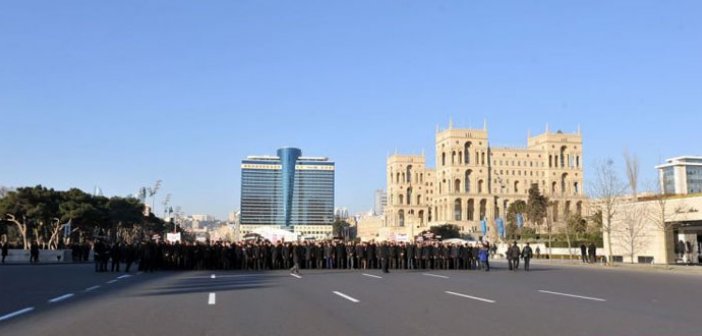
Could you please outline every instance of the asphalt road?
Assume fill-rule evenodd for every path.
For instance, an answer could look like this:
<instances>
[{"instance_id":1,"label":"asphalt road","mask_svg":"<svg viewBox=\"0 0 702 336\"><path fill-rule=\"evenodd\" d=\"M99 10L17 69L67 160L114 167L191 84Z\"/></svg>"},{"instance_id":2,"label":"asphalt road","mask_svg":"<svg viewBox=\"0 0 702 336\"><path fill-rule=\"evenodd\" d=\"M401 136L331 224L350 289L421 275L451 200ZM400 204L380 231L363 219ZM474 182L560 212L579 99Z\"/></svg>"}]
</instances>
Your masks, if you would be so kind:
<instances>
[{"instance_id":1,"label":"asphalt road","mask_svg":"<svg viewBox=\"0 0 702 336\"><path fill-rule=\"evenodd\" d=\"M0 267L0 335L9 335L374 335L443 335L466 334L497 335L702 335L702 276L696 275L536 265L531 272L509 272L501 263L493 262L497 267L490 272L468 271L397 271L386 274L376 270L362 271L303 271L300 278L281 271L260 273L244 272L168 272L141 274L93 273L90 265L34 266L29 265Z\"/></svg>"}]
</instances>

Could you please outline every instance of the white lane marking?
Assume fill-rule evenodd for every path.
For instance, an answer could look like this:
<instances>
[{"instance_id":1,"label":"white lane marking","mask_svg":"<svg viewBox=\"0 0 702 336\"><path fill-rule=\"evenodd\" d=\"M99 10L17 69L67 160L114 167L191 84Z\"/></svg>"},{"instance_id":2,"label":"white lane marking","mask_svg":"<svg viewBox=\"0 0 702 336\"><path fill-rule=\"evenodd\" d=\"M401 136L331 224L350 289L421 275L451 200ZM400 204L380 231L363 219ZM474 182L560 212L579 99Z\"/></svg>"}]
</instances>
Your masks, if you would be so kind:
<instances>
[{"instance_id":1,"label":"white lane marking","mask_svg":"<svg viewBox=\"0 0 702 336\"><path fill-rule=\"evenodd\" d=\"M129 274L125 275L123 275L116 278L118 279L122 279L131 277L131 275L127 275Z\"/></svg>"},{"instance_id":2,"label":"white lane marking","mask_svg":"<svg viewBox=\"0 0 702 336\"><path fill-rule=\"evenodd\" d=\"M213 278L212 275L208 276L200 276L184 277L181 279L210 279L229 278L250 277L256 276L256 274L241 274L239 275L218 275Z\"/></svg>"},{"instance_id":3,"label":"white lane marking","mask_svg":"<svg viewBox=\"0 0 702 336\"><path fill-rule=\"evenodd\" d=\"M97 285L95 286L93 286L85 289L86 292L89 292L97 289L101 287L102 286Z\"/></svg>"},{"instance_id":4,"label":"white lane marking","mask_svg":"<svg viewBox=\"0 0 702 336\"><path fill-rule=\"evenodd\" d=\"M369 274L364 273L361 275L368 277L376 278L381 279L383 278L380 276Z\"/></svg>"},{"instance_id":5,"label":"white lane marking","mask_svg":"<svg viewBox=\"0 0 702 336\"><path fill-rule=\"evenodd\" d=\"M74 296L74 294L73 293L69 293L52 299L47 302L51 303L56 303L65 300Z\"/></svg>"},{"instance_id":6,"label":"white lane marking","mask_svg":"<svg viewBox=\"0 0 702 336\"><path fill-rule=\"evenodd\" d=\"M542 293L556 295L570 297L588 300L602 302L606 302L606 299L591 297L577 295L564 293L548 291L546 290L537 290Z\"/></svg>"},{"instance_id":7,"label":"white lane marking","mask_svg":"<svg viewBox=\"0 0 702 336\"><path fill-rule=\"evenodd\" d=\"M208 305L215 305L216 301L216 294L214 293L209 293L208 301Z\"/></svg>"},{"instance_id":8,"label":"white lane marking","mask_svg":"<svg viewBox=\"0 0 702 336\"><path fill-rule=\"evenodd\" d=\"M214 275L213 273L210 278L213 279L217 278L216 277L215 273Z\"/></svg>"},{"instance_id":9,"label":"white lane marking","mask_svg":"<svg viewBox=\"0 0 702 336\"><path fill-rule=\"evenodd\" d=\"M428 273L423 273L422 275L434 277L447 279L450 277L439 275Z\"/></svg>"},{"instance_id":10,"label":"white lane marking","mask_svg":"<svg viewBox=\"0 0 702 336\"><path fill-rule=\"evenodd\" d=\"M119 280L114 279L116 280L112 280L105 282L108 284L112 284L118 281Z\"/></svg>"},{"instance_id":11,"label":"white lane marking","mask_svg":"<svg viewBox=\"0 0 702 336\"><path fill-rule=\"evenodd\" d=\"M0 317L0 321L2 321L7 320L16 316L30 312L34 310L34 307L29 307L5 315Z\"/></svg>"},{"instance_id":12,"label":"white lane marking","mask_svg":"<svg viewBox=\"0 0 702 336\"><path fill-rule=\"evenodd\" d=\"M299 279L303 279L302 278L301 276L297 274L291 273L290 275Z\"/></svg>"},{"instance_id":13,"label":"white lane marking","mask_svg":"<svg viewBox=\"0 0 702 336\"><path fill-rule=\"evenodd\" d=\"M337 291L333 291L333 293L352 302L356 303L360 302L360 301L343 293Z\"/></svg>"},{"instance_id":14,"label":"white lane marking","mask_svg":"<svg viewBox=\"0 0 702 336\"><path fill-rule=\"evenodd\" d=\"M445 293L456 296L470 299L488 303L495 303L496 301L488 299L481 298L468 295L454 292L449 291L445 291Z\"/></svg>"}]
</instances>

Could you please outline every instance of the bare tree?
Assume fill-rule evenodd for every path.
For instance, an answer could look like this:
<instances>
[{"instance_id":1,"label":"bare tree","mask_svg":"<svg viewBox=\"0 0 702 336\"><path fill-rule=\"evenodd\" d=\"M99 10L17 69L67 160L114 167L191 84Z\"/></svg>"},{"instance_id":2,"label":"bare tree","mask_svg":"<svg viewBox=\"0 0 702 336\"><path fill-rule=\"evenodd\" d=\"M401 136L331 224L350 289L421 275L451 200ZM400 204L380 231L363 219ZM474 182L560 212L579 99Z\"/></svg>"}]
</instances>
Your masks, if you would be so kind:
<instances>
[{"instance_id":1,"label":"bare tree","mask_svg":"<svg viewBox=\"0 0 702 336\"><path fill-rule=\"evenodd\" d=\"M29 246L27 236L27 232L28 226L25 218L21 221L17 220L15 216L9 213L5 215L7 216L6 221L12 222L12 223L16 225L21 236L23 240L23 246L25 250L29 249Z\"/></svg>"},{"instance_id":2,"label":"bare tree","mask_svg":"<svg viewBox=\"0 0 702 336\"><path fill-rule=\"evenodd\" d=\"M682 204L673 209L669 209L669 202L670 196L665 194L660 183L654 181L653 185L655 194L652 200L653 205L651 210L646 213L651 222L655 223L657 229L663 233L663 244L666 255L667 255L671 247L667 238L668 233L673 231L676 216L682 212L684 205Z\"/></svg>"},{"instance_id":3,"label":"bare tree","mask_svg":"<svg viewBox=\"0 0 702 336\"><path fill-rule=\"evenodd\" d=\"M638 202L635 202L628 205L621 215L621 222L616 233L620 247L624 249L630 258L631 263L635 263L634 256L647 246L647 235L646 224L648 208L646 205Z\"/></svg>"},{"instance_id":4,"label":"bare tree","mask_svg":"<svg viewBox=\"0 0 702 336\"><path fill-rule=\"evenodd\" d=\"M609 256L608 261L611 265L612 247L611 237L613 228L612 223L614 217L616 213L616 206L621 200L622 195L625 189L625 185L618 178L614 170L614 164L612 160L608 160L595 166L595 177L591 186L591 196L596 199L593 202L593 208L602 212L602 231L607 234L608 238L607 245L607 251Z\"/></svg>"},{"instance_id":5,"label":"bare tree","mask_svg":"<svg viewBox=\"0 0 702 336\"><path fill-rule=\"evenodd\" d=\"M625 149L624 154L626 169L627 182L632 192L632 199L636 201L637 197L640 164L639 163L639 159L637 155L631 153Z\"/></svg>"},{"instance_id":6,"label":"bare tree","mask_svg":"<svg viewBox=\"0 0 702 336\"><path fill-rule=\"evenodd\" d=\"M147 189L148 195L148 196L152 198L152 205L151 212L155 214L155 196L158 192L159 191L161 186L162 180L161 181L160 179L155 182L154 186Z\"/></svg>"},{"instance_id":7,"label":"bare tree","mask_svg":"<svg viewBox=\"0 0 702 336\"><path fill-rule=\"evenodd\" d=\"M0 198L2 198L6 196L8 192L12 191L13 190L5 186L0 186Z\"/></svg>"}]
</instances>

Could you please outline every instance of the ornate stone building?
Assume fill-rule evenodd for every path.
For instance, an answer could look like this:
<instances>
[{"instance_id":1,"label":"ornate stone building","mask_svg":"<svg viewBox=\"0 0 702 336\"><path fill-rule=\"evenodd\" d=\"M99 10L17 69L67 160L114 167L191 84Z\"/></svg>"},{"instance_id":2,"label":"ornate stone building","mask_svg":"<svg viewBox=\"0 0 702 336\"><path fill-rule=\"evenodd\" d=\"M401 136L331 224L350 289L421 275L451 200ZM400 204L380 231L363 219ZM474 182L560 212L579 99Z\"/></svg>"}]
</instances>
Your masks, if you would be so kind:
<instances>
[{"instance_id":1,"label":"ornate stone building","mask_svg":"<svg viewBox=\"0 0 702 336\"><path fill-rule=\"evenodd\" d=\"M446 130L437 130L435 145L435 169L427 168L424 155L391 155L387 161L387 188L388 202L385 213L385 226L410 236L433 225L452 224L460 226L464 231L479 234L481 218L487 219L491 237L495 238L495 220L504 216L506 210L511 203L518 200L527 200L529 187L535 183L552 203L549 215L556 225L562 224L569 213L584 211L582 137L579 130L575 133L551 132L547 129L545 133L528 137L526 148L503 148L490 146L487 129L461 129L450 126Z\"/></svg>"}]
</instances>

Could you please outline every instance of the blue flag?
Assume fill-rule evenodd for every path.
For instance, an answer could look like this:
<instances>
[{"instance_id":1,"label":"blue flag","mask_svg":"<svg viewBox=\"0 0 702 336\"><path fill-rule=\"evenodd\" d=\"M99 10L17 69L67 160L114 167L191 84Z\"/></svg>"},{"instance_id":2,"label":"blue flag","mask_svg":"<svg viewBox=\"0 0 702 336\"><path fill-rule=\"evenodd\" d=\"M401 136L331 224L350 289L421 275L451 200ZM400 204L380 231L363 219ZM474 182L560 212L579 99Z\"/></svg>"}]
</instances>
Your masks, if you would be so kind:
<instances>
[{"instance_id":1,"label":"blue flag","mask_svg":"<svg viewBox=\"0 0 702 336\"><path fill-rule=\"evenodd\" d=\"M524 223L524 218L523 214L519 213L517 214L516 215L516 223L518 228L519 228L523 227Z\"/></svg>"},{"instance_id":2,"label":"blue flag","mask_svg":"<svg viewBox=\"0 0 702 336\"><path fill-rule=\"evenodd\" d=\"M487 221L485 218L481 220L481 227L482 235L485 236L486 236L487 232Z\"/></svg>"},{"instance_id":3,"label":"blue flag","mask_svg":"<svg viewBox=\"0 0 702 336\"><path fill-rule=\"evenodd\" d=\"M504 222L502 218L498 218L496 221L498 233L500 237L505 238L505 231Z\"/></svg>"}]
</instances>

